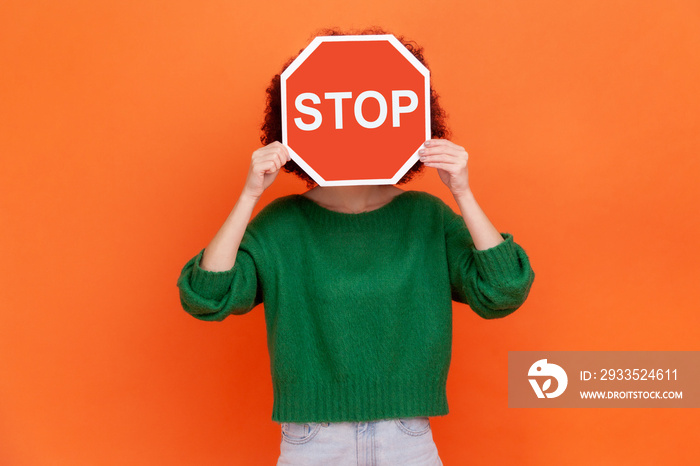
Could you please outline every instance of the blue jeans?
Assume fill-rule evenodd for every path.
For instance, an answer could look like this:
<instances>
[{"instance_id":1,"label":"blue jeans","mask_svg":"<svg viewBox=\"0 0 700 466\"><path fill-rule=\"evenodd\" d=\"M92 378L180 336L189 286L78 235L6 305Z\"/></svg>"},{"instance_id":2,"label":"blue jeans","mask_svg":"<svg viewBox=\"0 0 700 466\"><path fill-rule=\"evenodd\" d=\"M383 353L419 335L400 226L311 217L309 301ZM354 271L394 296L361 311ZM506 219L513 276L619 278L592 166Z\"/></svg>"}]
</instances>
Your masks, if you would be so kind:
<instances>
[{"instance_id":1,"label":"blue jeans","mask_svg":"<svg viewBox=\"0 0 700 466\"><path fill-rule=\"evenodd\" d=\"M313 466L317 465L350 466L443 466L433 439L428 416L357 422L282 423L280 451L277 466Z\"/></svg>"}]
</instances>

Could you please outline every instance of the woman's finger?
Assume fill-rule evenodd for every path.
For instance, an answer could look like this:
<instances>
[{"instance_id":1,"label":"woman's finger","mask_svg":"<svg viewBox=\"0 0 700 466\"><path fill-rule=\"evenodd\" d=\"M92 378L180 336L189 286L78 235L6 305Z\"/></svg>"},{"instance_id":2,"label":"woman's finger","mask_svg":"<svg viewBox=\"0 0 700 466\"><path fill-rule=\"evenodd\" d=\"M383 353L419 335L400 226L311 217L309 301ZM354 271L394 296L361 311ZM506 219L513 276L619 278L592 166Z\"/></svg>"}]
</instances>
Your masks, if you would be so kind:
<instances>
[{"instance_id":1,"label":"woman's finger","mask_svg":"<svg viewBox=\"0 0 700 466\"><path fill-rule=\"evenodd\" d=\"M272 153L261 157L257 162L258 165L268 167L270 163L274 166L276 170L279 170L283 163L280 158L277 154Z\"/></svg>"},{"instance_id":2,"label":"woman's finger","mask_svg":"<svg viewBox=\"0 0 700 466\"><path fill-rule=\"evenodd\" d=\"M461 154L468 155L468 154L464 147L455 144L448 140L444 139L433 139L426 141L421 149L424 150L435 150L439 151L441 150L452 153L457 154Z\"/></svg>"},{"instance_id":3,"label":"woman's finger","mask_svg":"<svg viewBox=\"0 0 700 466\"><path fill-rule=\"evenodd\" d=\"M427 147L430 147L447 146L455 148L460 150L464 150L464 148L458 145L447 139L430 139L423 144Z\"/></svg>"},{"instance_id":4,"label":"woman's finger","mask_svg":"<svg viewBox=\"0 0 700 466\"><path fill-rule=\"evenodd\" d=\"M421 156L420 159L423 162L440 162L460 164L464 160L460 158L449 155L438 154L432 155Z\"/></svg>"},{"instance_id":5,"label":"woman's finger","mask_svg":"<svg viewBox=\"0 0 700 466\"><path fill-rule=\"evenodd\" d=\"M455 157L465 157L467 153L461 152L453 148L445 146L441 147L436 147L421 149L418 152L419 156L428 155L436 155L443 154Z\"/></svg>"},{"instance_id":6,"label":"woman's finger","mask_svg":"<svg viewBox=\"0 0 700 466\"><path fill-rule=\"evenodd\" d=\"M279 152L280 156L281 156L283 161L287 161L291 160L291 158L288 150L286 146L281 143L277 142L276 143L278 144Z\"/></svg>"},{"instance_id":7,"label":"woman's finger","mask_svg":"<svg viewBox=\"0 0 700 466\"><path fill-rule=\"evenodd\" d=\"M259 156L266 156L272 154L278 154L282 159L286 159L288 155L287 149L282 146L276 146L272 147L266 146L265 148L261 148L258 152Z\"/></svg>"},{"instance_id":8,"label":"woman's finger","mask_svg":"<svg viewBox=\"0 0 700 466\"><path fill-rule=\"evenodd\" d=\"M439 155L443 155L451 157L462 160L468 160L468 154L463 151L459 151L450 147L444 146L442 147L436 147L428 149L429 148L419 150L418 153L419 157Z\"/></svg>"},{"instance_id":9,"label":"woman's finger","mask_svg":"<svg viewBox=\"0 0 700 466\"><path fill-rule=\"evenodd\" d=\"M279 161L280 166L285 164L290 159L287 150L283 147L273 147L271 148L266 148L259 152L257 158L262 161L269 160L273 158Z\"/></svg>"}]
</instances>

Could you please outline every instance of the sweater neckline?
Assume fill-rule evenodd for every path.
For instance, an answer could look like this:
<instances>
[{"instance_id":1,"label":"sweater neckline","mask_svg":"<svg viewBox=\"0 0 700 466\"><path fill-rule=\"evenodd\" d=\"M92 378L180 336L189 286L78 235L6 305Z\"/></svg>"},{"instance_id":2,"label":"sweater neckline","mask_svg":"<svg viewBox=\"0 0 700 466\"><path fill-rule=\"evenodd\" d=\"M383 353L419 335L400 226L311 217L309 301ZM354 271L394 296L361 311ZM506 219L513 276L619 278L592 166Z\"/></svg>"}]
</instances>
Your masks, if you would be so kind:
<instances>
[{"instance_id":1,"label":"sweater neckline","mask_svg":"<svg viewBox=\"0 0 700 466\"><path fill-rule=\"evenodd\" d=\"M379 208L364 212L354 213L348 213L335 211L322 206L315 201L301 194L295 195L300 202L302 208L309 216L322 223L344 226L351 226L356 225L365 227L390 224L395 221L396 215L396 211L406 198L417 191L407 190L393 197L390 201Z\"/></svg>"}]
</instances>

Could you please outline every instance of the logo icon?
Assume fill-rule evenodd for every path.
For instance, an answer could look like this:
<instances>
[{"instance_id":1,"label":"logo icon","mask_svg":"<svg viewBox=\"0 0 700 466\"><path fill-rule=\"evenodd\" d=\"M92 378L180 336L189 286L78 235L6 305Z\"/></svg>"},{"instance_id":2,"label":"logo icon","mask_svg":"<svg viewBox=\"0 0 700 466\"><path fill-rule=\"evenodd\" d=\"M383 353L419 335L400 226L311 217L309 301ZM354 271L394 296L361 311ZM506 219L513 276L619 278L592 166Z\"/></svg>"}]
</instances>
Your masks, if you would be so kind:
<instances>
[{"instance_id":1,"label":"logo icon","mask_svg":"<svg viewBox=\"0 0 700 466\"><path fill-rule=\"evenodd\" d=\"M561 395L566 389L568 382L568 378L566 372L558 365L547 362L547 359L542 359L535 362L530 368L528 372L528 377L548 377L541 386L541 388L536 378L528 378L529 381L538 398L555 398ZM546 392L551 386L552 377L557 380L557 389L552 392Z\"/></svg>"}]
</instances>

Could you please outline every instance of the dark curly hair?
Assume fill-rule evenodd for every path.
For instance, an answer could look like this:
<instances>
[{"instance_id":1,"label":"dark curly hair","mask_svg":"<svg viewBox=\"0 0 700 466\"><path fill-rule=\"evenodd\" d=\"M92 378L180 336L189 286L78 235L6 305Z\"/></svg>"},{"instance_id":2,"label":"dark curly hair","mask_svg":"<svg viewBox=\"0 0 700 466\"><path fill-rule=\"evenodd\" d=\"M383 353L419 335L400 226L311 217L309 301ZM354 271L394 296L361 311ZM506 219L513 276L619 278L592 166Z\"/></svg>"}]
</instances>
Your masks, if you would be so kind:
<instances>
[{"instance_id":1,"label":"dark curly hair","mask_svg":"<svg viewBox=\"0 0 700 466\"><path fill-rule=\"evenodd\" d=\"M280 76L284 71L303 50L302 48L297 55L289 59L285 64L281 72L273 77L266 91L267 95L264 119L261 129L262 133L260 139L263 145L267 145L273 142L282 140L281 95L281 89ZM450 138L450 131L446 124L446 113L439 103L439 96L431 85L430 90L431 138ZM343 31L334 28L321 30L313 36L391 34L378 26L356 31ZM308 188L312 188L318 185L294 160L290 160L281 168L286 172L294 174L306 182ZM428 67L423 55L423 48L414 42L406 39L402 36L395 36L424 66ZM419 160L404 175L396 184L400 185L406 183L423 171L424 166Z\"/></svg>"}]
</instances>

